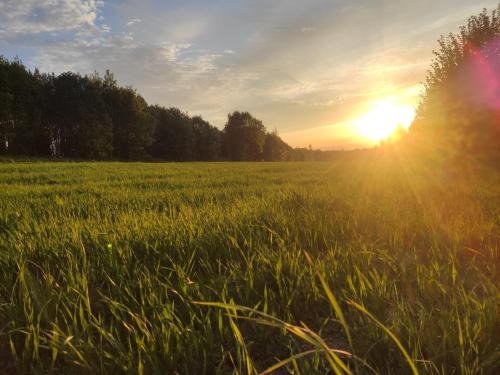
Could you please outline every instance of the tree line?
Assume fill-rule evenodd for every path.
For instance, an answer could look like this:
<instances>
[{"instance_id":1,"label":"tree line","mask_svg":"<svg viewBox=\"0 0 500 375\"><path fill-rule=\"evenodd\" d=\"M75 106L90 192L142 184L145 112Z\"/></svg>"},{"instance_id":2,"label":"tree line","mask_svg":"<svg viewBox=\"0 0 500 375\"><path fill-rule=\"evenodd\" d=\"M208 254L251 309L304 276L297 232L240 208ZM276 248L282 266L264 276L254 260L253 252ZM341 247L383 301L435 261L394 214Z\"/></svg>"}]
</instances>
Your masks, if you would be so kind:
<instances>
[{"instance_id":1,"label":"tree line","mask_svg":"<svg viewBox=\"0 0 500 375\"><path fill-rule=\"evenodd\" d=\"M294 149L284 142L277 133L268 131L262 122L247 112L234 112L230 114L222 131L199 116L192 117L177 108L167 108L156 105L149 105L133 88L119 86L111 72L107 71L103 77L98 74L84 75L68 72L57 75L28 70L18 58L10 61L0 56L0 154L46 157L106 160L214 161L219 160L242 161L258 161L311 160L319 156L318 152L307 149Z\"/></svg>"}]
</instances>

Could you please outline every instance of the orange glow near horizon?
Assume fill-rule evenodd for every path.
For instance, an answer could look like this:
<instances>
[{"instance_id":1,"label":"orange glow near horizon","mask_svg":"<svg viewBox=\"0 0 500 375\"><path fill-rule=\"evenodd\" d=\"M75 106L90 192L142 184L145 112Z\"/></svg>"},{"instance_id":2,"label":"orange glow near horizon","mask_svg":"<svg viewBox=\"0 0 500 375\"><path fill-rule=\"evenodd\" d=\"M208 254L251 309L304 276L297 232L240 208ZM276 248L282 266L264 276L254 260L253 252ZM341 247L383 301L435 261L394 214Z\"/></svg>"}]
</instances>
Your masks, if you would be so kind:
<instances>
[{"instance_id":1,"label":"orange glow near horizon","mask_svg":"<svg viewBox=\"0 0 500 375\"><path fill-rule=\"evenodd\" d=\"M407 129L409 128L415 117L415 109L413 105L398 102L395 98L387 98L381 100L375 101L370 108L368 112L353 121L355 127L355 131L362 137L374 142L379 142L389 138L400 125Z\"/></svg>"},{"instance_id":2,"label":"orange glow near horizon","mask_svg":"<svg viewBox=\"0 0 500 375\"><path fill-rule=\"evenodd\" d=\"M307 147L311 145L313 149L320 149L324 150L341 149L347 150L372 147L387 139L390 139L400 124L407 131L414 120L422 89L422 85L414 85L402 89L390 87L375 88L386 93L376 97L373 97L350 110L343 113L345 120L327 122L323 125L304 129L292 130L281 135L285 141L294 147Z\"/></svg>"}]
</instances>

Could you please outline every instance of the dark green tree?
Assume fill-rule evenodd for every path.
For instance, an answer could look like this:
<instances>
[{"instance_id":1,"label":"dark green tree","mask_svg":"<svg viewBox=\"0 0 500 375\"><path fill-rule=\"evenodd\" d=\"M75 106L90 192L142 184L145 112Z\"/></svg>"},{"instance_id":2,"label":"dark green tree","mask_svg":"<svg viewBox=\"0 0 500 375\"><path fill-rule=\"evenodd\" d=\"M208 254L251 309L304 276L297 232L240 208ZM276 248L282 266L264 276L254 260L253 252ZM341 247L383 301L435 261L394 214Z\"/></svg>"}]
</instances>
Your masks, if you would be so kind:
<instances>
[{"instance_id":1,"label":"dark green tree","mask_svg":"<svg viewBox=\"0 0 500 375\"><path fill-rule=\"evenodd\" d=\"M154 140L150 148L150 152L152 156L159 159L175 161L182 161L193 160L194 156L194 134L192 121L188 115L176 108L171 108L167 109L157 106L152 106L149 110L155 126L154 136Z\"/></svg>"},{"instance_id":2,"label":"dark green tree","mask_svg":"<svg viewBox=\"0 0 500 375\"><path fill-rule=\"evenodd\" d=\"M49 139L44 121L44 114L46 109L45 80L46 76L40 74L36 69L34 73L27 70L18 58L9 63L5 59L1 64L2 78L0 108L2 120L1 132L3 140L2 145L3 151L11 154L34 155L49 155Z\"/></svg>"},{"instance_id":3,"label":"dark green tree","mask_svg":"<svg viewBox=\"0 0 500 375\"><path fill-rule=\"evenodd\" d=\"M53 85L49 107L49 118L52 150L56 156L92 159L101 159L111 157L113 148L113 131L111 118L108 112L108 108L103 96L104 92L101 80L95 77L85 77L69 72L60 75L53 80Z\"/></svg>"},{"instance_id":4,"label":"dark green tree","mask_svg":"<svg viewBox=\"0 0 500 375\"><path fill-rule=\"evenodd\" d=\"M290 153L292 148L282 140L278 135L276 131L266 134L265 141L263 148L263 156L264 160L269 161L281 161L290 160L291 156Z\"/></svg>"},{"instance_id":5,"label":"dark green tree","mask_svg":"<svg viewBox=\"0 0 500 375\"><path fill-rule=\"evenodd\" d=\"M12 119L12 94L10 90L10 63L0 55L0 153L6 153L8 150L9 141L12 135L13 128Z\"/></svg>"},{"instance_id":6,"label":"dark green tree","mask_svg":"<svg viewBox=\"0 0 500 375\"><path fill-rule=\"evenodd\" d=\"M201 160L211 161L221 159L221 132L216 127L212 126L206 121L199 116L192 117L192 123L194 134L194 146L195 160Z\"/></svg>"},{"instance_id":7,"label":"dark green tree","mask_svg":"<svg viewBox=\"0 0 500 375\"><path fill-rule=\"evenodd\" d=\"M248 112L240 112L236 111L228 115L228 120L224 128L223 141L223 147L224 155L227 159L237 161L254 161L261 160L266 136L266 130L262 122L254 117Z\"/></svg>"},{"instance_id":8,"label":"dark green tree","mask_svg":"<svg viewBox=\"0 0 500 375\"><path fill-rule=\"evenodd\" d=\"M154 124L147 110L147 104L144 99L140 96L131 88L122 88L115 85L109 85L105 77L105 91L104 96L108 109L112 124L113 144L113 157L125 160L135 160L143 158L147 155L146 151L153 141Z\"/></svg>"}]
</instances>

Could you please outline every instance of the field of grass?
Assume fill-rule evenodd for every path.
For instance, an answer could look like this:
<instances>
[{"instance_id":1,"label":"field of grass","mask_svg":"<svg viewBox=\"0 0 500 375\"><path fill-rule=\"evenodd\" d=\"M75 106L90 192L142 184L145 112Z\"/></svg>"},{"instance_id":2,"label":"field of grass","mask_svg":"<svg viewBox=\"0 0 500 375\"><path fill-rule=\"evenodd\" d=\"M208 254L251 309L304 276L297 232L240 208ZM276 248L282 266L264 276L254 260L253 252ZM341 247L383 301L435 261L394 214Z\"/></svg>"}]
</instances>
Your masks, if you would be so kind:
<instances>
[{"instance_id":1,"label":"field of grass","mask_svg":"<svg viewBox=\"0 0 500 375\"><path fill-rule=\"evenodd\" d=\"M420 373L467 374L498 374L500 370L499 298L500 182L499 171L458 176L433 165L427 167L393 157L370 157L327 163L187 163L183 164L10 162L0 163L0 373L253 374L298 353L310 353L290 362L276 373L325 374L331 372L411 374L411 366L396 342L373 318L383 324L397 338ZM226 306L230 304L246 306L291 324L274 326L261 314ZM353 354L337 354L345 370L321 344ZM195 302L221 302L227 305L211 306ZM311 335L305 325L320 336Z\"/></svg>"}]
</instances>

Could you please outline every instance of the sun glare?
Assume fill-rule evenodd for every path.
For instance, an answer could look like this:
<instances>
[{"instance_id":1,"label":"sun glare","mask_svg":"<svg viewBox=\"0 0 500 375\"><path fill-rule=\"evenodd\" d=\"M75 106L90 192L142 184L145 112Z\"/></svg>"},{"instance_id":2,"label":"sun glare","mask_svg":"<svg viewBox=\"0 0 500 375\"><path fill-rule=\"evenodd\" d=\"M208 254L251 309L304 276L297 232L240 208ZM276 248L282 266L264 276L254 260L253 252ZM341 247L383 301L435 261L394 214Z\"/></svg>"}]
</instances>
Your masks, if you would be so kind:
<instances>
[{"instance_id":1,"label":"sun glare","mask_svg":"<svg viewBox=\"0 0 500 375\"><path fill-rule=\"evenodd\" d=\"M369 112L359 118L354 122L357 128L358 134L373 141L378 142L389 138L400 125L407 129L409 128L415 117L415 108L408 104L402 104L392 99L386 99L375 102L369 111Z\"/></svg>"}]
</instances>

